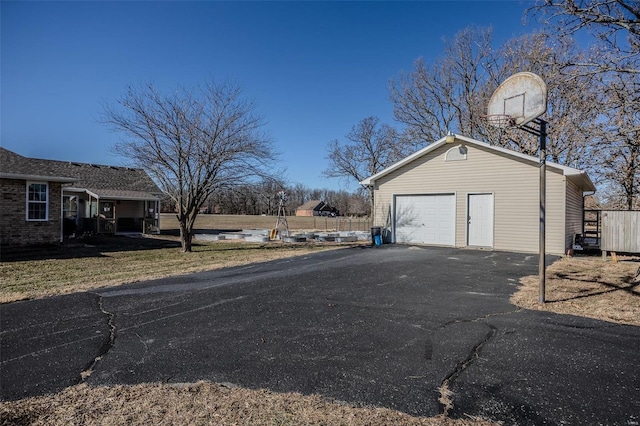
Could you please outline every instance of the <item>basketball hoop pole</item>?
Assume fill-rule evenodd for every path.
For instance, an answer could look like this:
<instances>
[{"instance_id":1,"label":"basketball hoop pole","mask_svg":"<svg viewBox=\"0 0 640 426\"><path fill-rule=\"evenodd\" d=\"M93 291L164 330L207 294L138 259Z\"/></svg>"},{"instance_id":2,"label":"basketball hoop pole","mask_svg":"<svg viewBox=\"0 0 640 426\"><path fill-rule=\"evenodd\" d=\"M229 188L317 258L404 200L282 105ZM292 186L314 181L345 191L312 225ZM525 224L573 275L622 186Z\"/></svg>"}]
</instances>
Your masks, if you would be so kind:
<instances>
[{"instance_id":1,"label":"basketball hoop pole","mask_svg":"<svg viewBox=\"0 0 640 426\"><path fill-rule=\"evenodd\" d=\"M546 231L545 227L546 215L546 139L547 135L546 130L547 122L542 119L538 118L531 122L538 125L538 130L527 125L523 126L522 129L539 137L540 145L540 175L539 192L540 212L539 245L539 303L544 304L545 300L546 271L545 260L545 253Z\"/></svg>"},{"instance_id":2,"label":"basketball hoop pole","mask_svg":"<svg viewBox=\"0 0 640 426\"><path fill-rule=\"evenodd\" d=\"M533 73L524 71L517 73L509 77L498 86L490 98L487 108L487 115L483 117L490 124L501 129L512 127L518 128L539 137L540 144L539 201L540 210L539 225L539 303L545 303L545 233L546 199L546 152L547 122L539 117L547 111L547 96L548 92L547 85L541 77ZM529 123L537 125L532 127Z\"/></svg>"}]
</instances>

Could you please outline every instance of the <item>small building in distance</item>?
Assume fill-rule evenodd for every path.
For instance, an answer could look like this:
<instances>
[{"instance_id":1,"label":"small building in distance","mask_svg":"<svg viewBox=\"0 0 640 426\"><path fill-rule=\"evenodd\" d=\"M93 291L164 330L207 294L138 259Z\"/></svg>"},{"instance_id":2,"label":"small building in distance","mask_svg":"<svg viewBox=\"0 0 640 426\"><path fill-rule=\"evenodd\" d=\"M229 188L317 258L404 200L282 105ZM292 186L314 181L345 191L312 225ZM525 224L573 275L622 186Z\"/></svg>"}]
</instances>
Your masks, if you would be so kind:
<instances>
[{"instance_id":1,"label":"small building in distance","mask_svg":"<svg viewBox=\"0 0 640 426\"><path fill-rule=\"evenodd\" d=\"M311 200L298 207L296 210L296 216L310 217L315 216L330 216L334 217L339 215L339 211L335 208L323 201L317 200Z\"/></svg>"}]
</instances>

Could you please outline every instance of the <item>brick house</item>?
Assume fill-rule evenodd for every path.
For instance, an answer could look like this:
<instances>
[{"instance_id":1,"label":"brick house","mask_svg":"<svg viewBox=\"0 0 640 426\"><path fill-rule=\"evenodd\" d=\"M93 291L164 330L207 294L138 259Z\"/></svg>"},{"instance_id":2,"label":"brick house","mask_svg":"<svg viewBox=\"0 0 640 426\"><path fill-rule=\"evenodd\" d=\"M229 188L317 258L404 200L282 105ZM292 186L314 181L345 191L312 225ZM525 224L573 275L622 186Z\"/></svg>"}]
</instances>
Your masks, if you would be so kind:
<instances>
[{"instance_id":1,"label":"brick house","mask_svg":"<svg viewBox=\"0 0 640 426\"><path fill-rule=\"evenodd\" d=\"M29 158L0 147L0 243L3 247L15 245L62 243L65 234L94 233L123 233L127 232L146 233L158 232L161 191L142 169Z\"/></svg>"}]
</instances>

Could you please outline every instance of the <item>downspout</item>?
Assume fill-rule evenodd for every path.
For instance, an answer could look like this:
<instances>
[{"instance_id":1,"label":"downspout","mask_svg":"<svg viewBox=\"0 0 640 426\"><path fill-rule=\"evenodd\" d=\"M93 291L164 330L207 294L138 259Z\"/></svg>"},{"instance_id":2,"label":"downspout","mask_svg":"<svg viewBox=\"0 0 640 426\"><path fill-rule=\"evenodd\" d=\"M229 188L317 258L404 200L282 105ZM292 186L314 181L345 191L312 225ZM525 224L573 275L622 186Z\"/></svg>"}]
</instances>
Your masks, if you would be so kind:
<instances>
[{"instance_id":1,"label":"downspout","mask_svg":"<svg viewBox=\"0 0 640 426\"><path fill-rule=\"evenodd\" d=\"M370 192L370 196L371 214L371 226L375 226L375 185L371 184L367 186Z\"/></svg>"},{"instance_id":2,"label":"downspout","mask_svg":"<svg viewBox=\"0 0 640 426\"><path fill-rule=\"evenodd\" d=\"M156 217L156 227L157 225L156 233L159 234L160 234L160 216L161 218L160 211L160 201L158 198L155 203L156 207L154 214Z\"/></svg>"}]
</instances>

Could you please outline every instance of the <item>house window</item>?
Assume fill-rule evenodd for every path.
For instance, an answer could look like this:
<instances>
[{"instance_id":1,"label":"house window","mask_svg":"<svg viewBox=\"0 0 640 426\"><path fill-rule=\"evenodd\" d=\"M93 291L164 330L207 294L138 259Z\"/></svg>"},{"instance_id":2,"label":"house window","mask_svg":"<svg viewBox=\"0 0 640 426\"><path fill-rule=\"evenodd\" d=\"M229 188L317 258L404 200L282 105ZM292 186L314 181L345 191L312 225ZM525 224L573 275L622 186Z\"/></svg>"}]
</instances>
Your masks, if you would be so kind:
<instances>
[{"instance_id":1,"label":"house window","mask_svg":"<svg viewBox=\"0 0 640 426\"><path fill-rule=\"evenodd\" d=\"M27 221L48 221L48 184L41 182L29 182L27 185Z\"/></svg>"}]
</instances>

